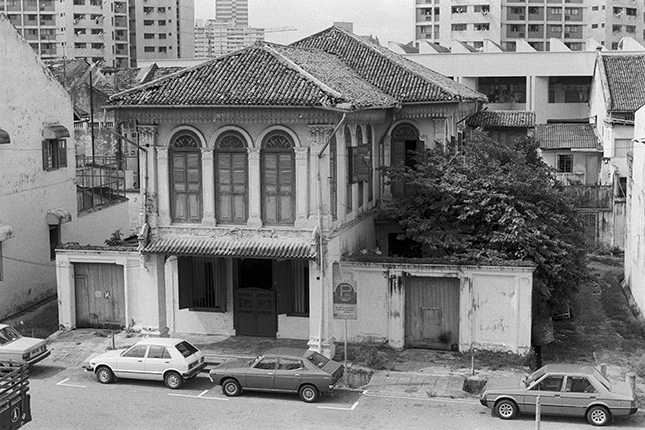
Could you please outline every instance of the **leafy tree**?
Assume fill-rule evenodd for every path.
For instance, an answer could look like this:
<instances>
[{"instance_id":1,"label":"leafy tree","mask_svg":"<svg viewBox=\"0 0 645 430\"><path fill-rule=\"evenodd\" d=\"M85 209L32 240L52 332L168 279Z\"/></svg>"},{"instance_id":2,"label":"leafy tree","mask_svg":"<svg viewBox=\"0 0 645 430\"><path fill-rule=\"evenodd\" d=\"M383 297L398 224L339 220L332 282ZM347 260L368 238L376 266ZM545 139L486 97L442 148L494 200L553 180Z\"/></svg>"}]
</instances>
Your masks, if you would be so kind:
<instances>
[{"instance_id":1,"label":"leafy tree","mask_svg":"<svg viewBox=\"0 0 645 430\"><path fill-rule=\"evenodd\" d=\"M399 239L409 238L422 244L424 257L437 257L466 263L487 264L512 264L516 262L535 263L534 282L534 303L536 310L566 302L577 290L578 284L588 278L583 230L578 214L563 191L563 185L556 179L554 170L541 159L537 141L527 138L510 143L494 142L482 132L475 132L459 151L454 145L432 149L417 154L415 166L392 166L385 171L389 181L402 181L415 189L414 195L397 198L396 203L385 209L388 218L398 222L404 231Z\"/></svg>"}]
</instances>

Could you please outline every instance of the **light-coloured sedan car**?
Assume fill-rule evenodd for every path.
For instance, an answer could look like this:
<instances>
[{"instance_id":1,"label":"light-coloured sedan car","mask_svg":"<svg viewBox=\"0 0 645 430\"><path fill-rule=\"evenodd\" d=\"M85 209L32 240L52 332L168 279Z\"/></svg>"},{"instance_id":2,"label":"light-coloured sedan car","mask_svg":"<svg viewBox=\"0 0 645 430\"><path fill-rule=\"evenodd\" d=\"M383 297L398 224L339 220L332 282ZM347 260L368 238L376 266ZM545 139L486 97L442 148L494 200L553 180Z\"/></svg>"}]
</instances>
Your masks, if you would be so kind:
<instances>
[{"instance_id":1,"label":"light-coloured sedan car","mask_svg":"<svg viewBox=\"0 0 645 430\"><path fill-rule=\"evenodd\" d=\"M203 353L194 346L185 340L169 338L145 338L129 348L112 350L94 357L90 357L89 364L84 368L95 373L99 382L106 384L114 382L118 378L125 378L164 381L169 388L176 389L180 387L185 380L192 378L199 374L206 366Z\"/></svg>"},{"instance_id":2,"label":"light-coloured sedan car","mask_svg":"<svg viewBox=\"0 0 645 430\"><path fill-rule=\"evenodd\" d=\"M268 351L253 360L237 360L223 363L212 369L209 374L211 381L217 385L221 385L223 393L228 396L238 396L243 390L256 391L298 393L302 400L309 403L317 400L321 393L329 392L343 374L343 365L326 357L315 351L295 348L276 348Z\"/></svg>"},{"instance_id":3,"label":"light-coloured sedan car","mask_svg":"<svg viewBox=\"0 0 645 430\"><path fill-rule=\"evenodd\" d=\"M33 365L47 358L51 353L47 347L47 342L43 339L27 337L22 336L14 327L4 324L0 324L0 366L6 363L11 366L25 364Z\"/></svg>"},{"instance_id":4,"label":"light-coloured sedan car","mask_svg":"<svg viewBox=\"0 0 645 430\"><path fill-rule=\"evenodd\" d=\"M594 426L604 426L615 416L635 414L638 408L636 398L629 383L611 381L603 374L593 367L568 364L547 364L526 378L514 378L489 381L480 399L481 404L493 409L501 419L512 419L520 413L536 414L536 402L539 396L541 414L584 417Z\"/></svg>"}]
</instances>

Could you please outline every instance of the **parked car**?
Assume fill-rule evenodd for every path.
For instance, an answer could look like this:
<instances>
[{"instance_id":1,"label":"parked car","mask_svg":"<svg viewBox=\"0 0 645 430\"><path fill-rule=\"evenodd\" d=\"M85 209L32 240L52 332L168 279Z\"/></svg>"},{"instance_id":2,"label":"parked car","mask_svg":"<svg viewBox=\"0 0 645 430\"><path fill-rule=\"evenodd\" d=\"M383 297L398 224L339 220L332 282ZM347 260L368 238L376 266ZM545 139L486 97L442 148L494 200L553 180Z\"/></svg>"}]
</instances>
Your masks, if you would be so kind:
<instances>
[{"instance_id":1,"label":"parked car","mask_svg":"<svg viewBox=\"0 0 645 430\"><path fill-rule=\"evenodd\" d=\"M536 401L539 397L541 414L548 415L575 416L585 417L591 425L604 426L615 416L635 414L638 408L636 398L629 383L611 381L594 367L568 364L548 364L526 377L489 381L480 399L481 404L494 410L499 417L506 420L514 418L520 413L534 414L536 410Z\"/></svg>"},{"instance_id":2,"label":"parked car","mask_svg":"<svg viewBox=\"0 0 645 430\"><path fill-rule=\"evenodd\" d=\"M318 399L321 393L329 392L343 374L343 368L342 364L329 359L315 351L295 348L277 348L267 351L253 360L236 360L223 363L209 371L210 379L214 384L222 386L222 392L228 396L236 396L241 394L243 390L257 391L298 393L302 400L309 403L314 402Z\"/></svg>"},{"instance_id":3,"label":"parked car","mask_svg":"<svg viewBox=\"0 0 645 430\"><path fill-rule=\"evenodd\" d=\"M5 363L12 366L24 364L33 365L47 358L52 352L48 350L46 340L35 338L22 336L14 327L4 324L0 324L0 367Z\"/></svg>"},{"instance_id":4,"label":"parked car","mask_svg":"<svg viewBox=\"0 0 645 430\"><path fill-rule=\"evenodd\" d=\"M99 382L106 384L114 382L118 378L125 378L164 381L168 388L177 389L188 379L192 378L199 374L206 366L203 353L190 343L182 339L164 338L145 338L128 348L109 351L94 357L90 357L89 365L85 366L86 370L94 372Z\"/></svg>"}]
</instances>

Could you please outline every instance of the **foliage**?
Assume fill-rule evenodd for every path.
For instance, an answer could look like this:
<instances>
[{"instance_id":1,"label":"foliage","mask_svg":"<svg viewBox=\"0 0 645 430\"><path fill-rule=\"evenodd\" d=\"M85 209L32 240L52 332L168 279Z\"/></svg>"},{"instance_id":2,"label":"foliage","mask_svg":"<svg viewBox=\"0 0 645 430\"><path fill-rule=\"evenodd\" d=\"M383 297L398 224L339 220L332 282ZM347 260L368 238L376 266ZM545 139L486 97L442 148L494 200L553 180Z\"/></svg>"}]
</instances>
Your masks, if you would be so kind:
<instances>
[{"instance_id":1,"label":"foliage","mask_svg":"<svg viewBox=\"0 0 645 430\"><path fill-rule=\"evenodd\" d=\"M124 243L124 242L122 238L123 234L122 234L120 229L117 230L111 234L110 238L105 240L105 245L112 246L116 246Z\"/></svg>"},{"instance_id":2,"label":"foliage","mask_svg":"<svg viewBox=\"0 0 645 430\"><path fill-rule=\"evenodd\" d=\"M509 261L527 261L535 264L534 283L534 298L541 311L545 305L555 305L567 302L576 291L578 285L588 277L582 223L551 168L541 158L537 141L527 138L510 143L494 142L483 133L475 132L460 150L454 145L430 149L416 155L416 166L393 166L384 171L389 181L402 181L415 189L415 194L397 199L396 204L385 209L386 216L399 223L403 231L400 239L410 238L423 245L424 257L456 257L485 264L504 264Z\"/></svg>"}]
</instances>

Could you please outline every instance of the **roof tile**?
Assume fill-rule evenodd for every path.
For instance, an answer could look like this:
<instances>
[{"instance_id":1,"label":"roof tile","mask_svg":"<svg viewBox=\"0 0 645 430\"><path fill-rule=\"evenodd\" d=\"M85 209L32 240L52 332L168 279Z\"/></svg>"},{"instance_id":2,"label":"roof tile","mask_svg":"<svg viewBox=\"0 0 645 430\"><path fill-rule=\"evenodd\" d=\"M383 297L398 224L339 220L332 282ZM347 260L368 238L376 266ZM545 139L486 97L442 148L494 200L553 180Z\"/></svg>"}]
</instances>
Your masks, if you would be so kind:
<instances>
[{"instance_id":1,"label":"roof tile","mask_svg":"<svg viewBox=\"0 0 645 430\"><path fill-rule=\"evenodd\" d=\"M493 110L495 111L481 111L474 114L466 119L466 125L472 127L496 127L519 128L531 128L535 127L535 113L530 111Z\"/></svg>"},{"instance_id":2,"label":"roof tile","mask_svg":"<svg viewBox=\"0 0 645 430\"><path fill-rule=\"evenodd\" d=\"M608 105L609 111L626 112L634 112L645 104L645 54L631 54L627 55L611 53L613 54L600 54L599 59L603 68L606 79L610 99Z\"/></svg>"},{"instance_id":3,"label":"roof tile","mask_svg":"<svg viewBox=\"0 0 645 430\"><path fill-rule=\"evenodd\" d=\"M541 149L601 149L602 145L593 125L589 124L569 123L571 124L540 124L535 127L535 137L539 143Z\"/></svg>"}]
</instances>

